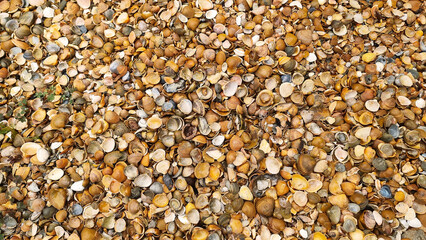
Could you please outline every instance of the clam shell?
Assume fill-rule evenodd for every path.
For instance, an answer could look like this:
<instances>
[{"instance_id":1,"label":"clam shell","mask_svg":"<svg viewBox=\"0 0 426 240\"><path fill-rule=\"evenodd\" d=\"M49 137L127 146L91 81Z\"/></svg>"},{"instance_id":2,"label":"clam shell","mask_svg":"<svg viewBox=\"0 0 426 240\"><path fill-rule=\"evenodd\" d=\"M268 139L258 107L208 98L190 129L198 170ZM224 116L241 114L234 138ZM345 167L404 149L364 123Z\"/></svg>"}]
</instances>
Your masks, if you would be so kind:
<instances>
[{"instance_id":1,"label":"clam shell","mask_svg":"<svg viewBox=\"0 0 426 240\"><path fill-rule=\"evenodd\" d=\"M234 96L237 91L239 83L235 81L231 81L226 84L225 84L223 88L223 93L224 91L225 96L229 97Z\"/></svg>"},{"instance_id":2,"label":"clam shell","mask_svg":"<svg viewBox=\"0 0 426 240\"><path fill-rule=\"evenodd\" d=\"M31 156L35 155L38 151L39 149L43 149L42 148L39 144L32 142L26 142L28 143L24 143L21 147L20 150L24 156Z\"/></svg>"}]
</instances>

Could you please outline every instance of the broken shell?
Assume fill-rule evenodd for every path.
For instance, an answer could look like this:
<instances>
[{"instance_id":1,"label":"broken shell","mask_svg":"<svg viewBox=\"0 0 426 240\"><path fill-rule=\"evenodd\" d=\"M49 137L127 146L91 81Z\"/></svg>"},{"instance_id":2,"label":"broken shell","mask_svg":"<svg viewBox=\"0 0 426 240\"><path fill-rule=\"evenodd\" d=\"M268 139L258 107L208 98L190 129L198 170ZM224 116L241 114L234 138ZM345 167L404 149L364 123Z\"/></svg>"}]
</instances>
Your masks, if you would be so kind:
<instances>
[{"instance_id":1,"label":"broken shell","mask_svg":"<svg viewBox=\"0 0 426 240\"><path fill-rule=\"evenodd\" d=\"M256 102L259 106L269 106L273 104L274 102L274 97L272 91L268 90L263 90L257 95Z\"/></svg>"}]
</instances>

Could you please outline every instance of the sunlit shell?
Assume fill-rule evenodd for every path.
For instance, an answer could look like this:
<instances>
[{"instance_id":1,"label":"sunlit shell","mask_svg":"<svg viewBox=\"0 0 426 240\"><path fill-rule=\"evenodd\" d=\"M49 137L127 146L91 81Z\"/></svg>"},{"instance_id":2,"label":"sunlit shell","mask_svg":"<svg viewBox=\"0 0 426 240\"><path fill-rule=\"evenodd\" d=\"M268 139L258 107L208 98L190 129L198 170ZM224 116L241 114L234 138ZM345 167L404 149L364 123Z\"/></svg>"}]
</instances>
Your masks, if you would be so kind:
<instances>
[{"instance_id":1,"label":"sunlit shell","mask_svg":"<svg viewBox=\"0 0 426 240\"><path fill-rule=\"evenodd\" d=\"M361 128L356 131L355 134L356 137L364 141L368 141L369 137L370 139L371 127L363 127L365 128Z\"/></svg>"},{"instance_id":2,"label":"sunlit shell","mask_svg":"<svg viewBox=\"0 0 426 240\"><path fill-rule=\"evenodd\" d=\"M267 169L271 174L278 174L281 169L282 163L279 159L272 157L268 157L265 162Z\"/></svg>"},{"instance_id":3,"label":"sunlit shell","mask_svg":"<svg viewBox=\"0 0 426 240\"><path fill-rule=\"evenodd\" d=\"M306 95L310 93L314 90L315 86L314 81L313 81L309 79L305 81L304 81L301 88L302 92L302 93Z\"/></svg>"},{"instance_id":4,"label":"sunlit shell","mask_svg":"<svg viewBox=\"0 0 426 240\"><path fill-rule=\"evenodd\" d=\"M134 182L133 182L135 186L142 187L149 187L152 183L152 178L147 174L142 174L135 178Z\"/></svg>"},{"instance_id":5,"label":"sunlit shell","mask_svg":"<svg viewBox=\"0 0 426 240\"><path fill-rule=\"evenodd\" d=\"M293 195L293 199L296 204L300 206L305 206L307 204L308 200L307 193L303 191L296 191Z\"/></svg>"},{"instance_id":6,"label":"sunlit shell","mask_svg":"<svg viewBox=\"0 0 426 240\"><path fill-rule=\"evenodd\" d=\"M226 138L222 135L220 135L216 136L214 139L213 137L212 144L216 146L221 146L223 143L225 139Z\"/></svg>"},{"instance_id":7,"label":"sunlit shell","mask_svg":"<svg viewBox=\"0 0 426 240\"><path fill-rule=\"evenodd\" d=\"M160 162L156 165L156 168L157 172L161 173L162 174L167 174L168 171L170 167L170 162L166 160L164 160Z\"/></svg>"},{"instance_id":8,"label":"sunlit shell","mask_svg":"<svg viewBox=\"0 0 426 240\"><path fill-rule=\"evenodd\" d=\"M154 115L147 120L147 124L150 129L158 129L162 124L162 120L158 115Z\"/></svg>"},{"instance_id":9,"label":"sunlit shell","mask_svg":"<svg viewBox=\"0 0 426 240\"><path fill-rule=\"evenodd\" d=\"M380 106L380 105L377 100L373 99L375 100L369 100L365 102L365 105L366 109L372 112L377 112L379 110Z\"/></svg>"},{"instance_id":10,"label":"sunlit shell","mask_svg":"<svg viewBox=\"0 0 426 240\"><path fill-rule=\"evenodd\" d=\"M248 201L252 201L253 199L253 195L250 189L246 186L242 186L239 191L239 196L243 199Z\"/></svg>"},{"instance_id":11,"label":"sunlit shell","mask_svg":"<svg viewBox=\"0 0 426 240\"><path fill-rule=\"evenodd\" d=\"M207 14L205 14L207 19L212 19L216 17L217 15L217 10L210 10L205 13Z\"/></svg>"},{"instance_id":12,"label":"sunlit shell","mask_svg":"<svg viewBox=\"0 0 426 240\"><path fill-rule=\"evenodd\" d=\"M343 36L347 34L347 27L344 25L338 29L333 28L334 35L335 34L338 36Z\"/></svg>"},{"instance_id":13,"label":"sunlit shell","mask_svg":"<svg viewBox=\"0 0 426 240\"><path fill-rule=\"evenodd\" d=\"M43 109L40 108L36 110L31 116L31 117L34 121L41 122L45 119L46 115L46 111Z\"/></svg>"},{"instance_id":14,"label":"sunlit shell","mask_svg":"<svg viewBox=\"0 0 426 240\"><path fill-rule=\"evenodd\" d=\"M413 81L411 79L408 75L402 75L399 80L400 80L400 81L403 86L410 87L413 85Z\"/></svg>"},{"instance_id":15,"label":"sunlit shell","mask_svg":"<svg viewBox=\"0 0 426 240\"><path fill-rule=\"evenodd\" d=\"M64 174L64 171L63 170L58 168L55 168L47 175L48 179L53 180L55 181L60 179Z\"/></svg>"},{"instance_id":16,"label":"sunlit shell","mask_svg":"<svg viewBox=\"0 0 426 240\"><path fill-rule=\"evenodd\" d=\"M323 182L319 180L315 179L309 179L308 182L309 185L307 189L305 190L308 192L309 192L313 193L318 191L322 188L323 184Z\"/></svg>"},{"instance_id":17,"label":"sunlit shell","mask_svg":"<svg viewBox=\"0 0 426 240\"><path fill-rule=\"evenodd\" d=\"M106 138L102 143L102 147L104 151L108 153L108 152L112 152L115 148L115 140L112 138Z\"/></svg>"},{"instance_id":18,"label":"sunlit shell","mask_svg":"<svg viewBox=\"0 0 426 240\"><path fill-rule=\"evenodd\" d=\"M292 93L293 93L294 89L293 85L291 83L285 82L287 83L282 83L279 90L281 96L285 98L289 97Z\"/></svg>"},{"instance_id":19,"label":"sunlit shell","mask_svg":"<svg viewBox=\"0 0 426 240\"><path fill-rule=\"evenodd\" d=\"M407 97L403 96L398 96L397 99L399 103L403 106L408 106L412 103L411 102Z\"/></svg>"},{"instance_id":20,"label":"sunlit shell","mask_svg":"<svg viewBox=\"0 0 426 240\"><path fill-rule=\"evenodd\" d=\"M334 153L335 158L340 162L345 162L345 160L346 160L348 156L348 152L343 149L339 146L335 148Z\"/></svg>"},{"instance_id":21,"label":"sunlit shell","mask_svg":"<svg viewBox=\"0 0 426 240\"><path fill-rule=\"evenodd\" d=\"M186 114L190 114L192 111L193 104L192 103L189 99L183 99L178 105L179 110L183 113Z\"/></svg>"},{"instance_id":22,"label":"sunlit shell","mask_svg":"<svg viewBox=\"0 0 426 240\"><path fill-rule=\"evenodd\" d=\"M225 96L229 97L233 96L237 92L238 86L238 82L234 81L231 81L226 84L225 84L223 88L223 93L224 91Z\"/></svg>"},{"instance_id":23,"label":"sunlit shell","mask_svg":"<svg viewBox=\"0 0 426 240\"><path fill-rule=\"evenodd\" d=\"M39 148L37 151L36 156L37 156L37 160L42 163L47 161L50 155L48 151L47 150L43 148Z\"/></svg>"},{"instance_id":24,"label":"sunlit shell","mask_svg":"<svg viewBox=\"0 0 426 240\"><path fill-rule=\"evenodd\" d=\"M24 156L32 156L36 154L38 150L42 148L39 144L32 142L27 142L22 145L20 149Z\"/></svg>"},{"instance_id":25,"label":"sunlit shell","mask_svg":"<svg viewBox=\"0 0 426 240\"><path fill-rule=\"evenodd\" d=\"M309 184L307 180L302 176L298 174L296 174L292 176L291 182L291 186L293 189L300 190L304 190L308 188Z\"/></svg>"}]
</instances>

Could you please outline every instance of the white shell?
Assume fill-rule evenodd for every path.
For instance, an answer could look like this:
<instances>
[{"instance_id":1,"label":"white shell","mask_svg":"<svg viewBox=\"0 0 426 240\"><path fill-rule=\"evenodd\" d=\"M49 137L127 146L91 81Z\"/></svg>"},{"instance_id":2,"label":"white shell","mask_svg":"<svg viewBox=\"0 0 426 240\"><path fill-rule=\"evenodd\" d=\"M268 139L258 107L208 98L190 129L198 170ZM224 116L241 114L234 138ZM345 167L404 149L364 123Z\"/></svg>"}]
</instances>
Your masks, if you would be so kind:
<instances>
[{"instance_id":1,"label":"white shell","mask_svg":"<svg viewBox=\"0 0 426 240\"><path fill-rule=\"evenodd\" d=\"M40 162L46 162L48 159L50 155L48 151L46 149L42 148L38 149L37 152L36 157L37 155L37 160Z\"/></svg>"},{"instance_id":2,"label":"white shell","mask_svg":"<svg viewBox=\"0 0 426 240\"><path fill-rule=\"evenodd\" d=\"M417 107L422 109L425 108L426 104L426 101L424 99L420 98L421 99L416 100L415 104L416 106Z\"/></svg>"},{"instance_id":3,"label":"white shell","mask_svg":"<svg viewBox=\"0 0 426 240\"><path fill-rule=\"evenodd\" d=\"M413 218L415 219L409 220L407 221L409 226L414 228L418 228L422 227L422 225L419 219L417 218Z\"/></svg>"},{"instance_id":4,"label":"white shell","mask_svg":"<svg viewBox=\"0 0 426 240\"><path fill-rule=\"evenodd\" d=\"M398 96L397 99L400 104L404 106L408 106L412 103L411 102L407 97L403 96Z\"/></svg>"},{"instance_id":5,"label":"white shell","mask_svg":"<svg viewBox=\"0 0 426 240\"><path fill-rule=\"evenodd\" d=\"M405 75L404 75L402 76L401 76L399 80L400 80L400 82L403 86L410 87L413 85L413 82L409 76Z\"/></svg>"},{"instance_id":6,"label":"white shell","mask_svg":"<svg viewBox=\"0 0 426 240\"><path fill-rule=\"evenodd\" d=\"M124 219L120 218L121 219L117 219L115 223L114 230L117 232L123 232L126 228L126 221Z\"/></svg>"},{"instance_id":7,"label":"white shell","mask_svg":"<svg viewBox=\"0 0 426 240\"><path fill-rule=\"evenodd\" d=\"M221 146L223 143L225 139L226 138L222 135L220 135L216 136L212 141L212 144L216 146Z\"/></svg>"},{"instance_id":8,"label":"white shell","mask_svg":"<svg viewBox=\"0 0 426 240\"><path fill-rule=\"evenodd\" d=\"M317 59L317 55L316 57L315 53L309 53L308 57L305 59L309 62L315 62Z\"/></svg>"},{"instance_id":9,"label":"white shell","mask_svg":"<svg viewBox=\"0 0 426 240\"><path fill-rule=\"evenodd\" d=\"M166 160L164 160L160 162L156 165L156 170L160 173L164 174L168 174L167 173L170 167L170 162Z\"/></svg>"},{"instance_id":10,"label":"white shell","mask_svg":"<svg viewBox=\"0 0 426 240\"><path fill-rule=\"evenodd\" d=\"M142 187L148 187L152 184L152 180L150 176L149 175L145 173L146 174L142 174L137 177L136 178L134 181L135 186Z\"/></svg>"},{"instance_id":11,"label":"white shell","mask_svg":"<svg viewBox=\"0 0 426 240\"><path fill-rule=\"evenodd\" d=\"M370 100L366 101L365 106L367 109L368 110L372 112L377 112L379 110L380 106L380 105L377 100L373 99L375 100Z\"/></svg>"},{"instance_id":12,"label":"white shell","mask_svg":"<svg viewBox=\"0 0 426 240\"><path fill-rule=\"evenodd\" d=\"M103 150L108 153L108 152L112 152L114 150L115 146L115 140L112 138L107 138L103 141L102 146Z\"/></svg>"},{"instance_id":13,"label":"white shell","mask_svg":"<svg viewBox=\"0 0 426 240\"><path fill-rule=\"evenodd\" d=\"M183 99L178 105L179 110L183 113L186 114L190 114L192 111L192 102L188 99Z\"/></svg>"},{"instance_id":14,"label":"white shell","mask_svg":"<svg viewBox=\"0 0 426 240\"><path fill-rule=\"evenodd\" d=\"M253 199L253 195L250 189L246 186L242 186L239 191L239 196L243 199L248 201L252 201Z\"/></svg>"},{"instance_id":15,"label":"white shell","mask_svg":"<svg viewBox=\"0 0 426 240\"><path fill-rule=\"evenodd\" d=\"M55 168L47 175L48 179L56 181L60 179L64 174L64 171L62 169L58 168Z\"/></svg>"},{"instance_id":16,"label":"white shell","mask_svg":"<svg viewBox=\"0 0 426 240\"><path fill-rule=\"evenodd\" d=\"M235 81L231 81L224 85L223 89L225 96L230 97L234 95L237 91L238 87L238 83Z\"/></svg>"},{"instance_id":17,"label":"white shell","mask_svg":"<svg viewBox=\"0 0 426 240\"><path fill-rule=\"evenodd\" d=\"M344 24L338 31L334 29L333 30L334 33L338 36L343 36L347 34L347 28Z\"/></svg>"},{"instance_id":18,"label":"white shell","mask_svg":"<svg viewBox=\"0 0 426 240\"><path fill-rule=\"evenodd\" d=\"M287 82L288 83L282 83L279 90L280 94L283 98L287 98L288 97L293 93L294 89L293 85L292 84Z\"/></svg>"},{"instance_id":19,"label":"white shell","mask_svg":"<svg viewBox=\"0 0 426 240\"><path fill-rule=\"evenodd\" d=\"M293 199L296 204L302 207L306 205L308 201L307 194L307 192L301 191L296 191L293 195Z\"/></svg>"},{"instance_id":20,"label":"white shell","mask_svg":"<svg viewBox=\"0 0 426 240\"><path fill-rule=\"evenodd\" d=\"M212 19L216 17L217 15L217 10L210 10L206 12L206 18L208 19Z\"/></svg>"},{"instance_id":21,"label":"white shell","mask_svg":"<svg viewBox=\"0 0 426 240\"><path fill-rule=\"evenodd\" d=\"M272 174L278 174L281 168L282 164L282 162L280 160L273 157L267 157L265 162L267 170Z\"/></svg>"},{"instance_id":22,"label":"white shell","mask_svg":"<svg viewBox=\"0 0 426 240\"><path fill-rule=\"evenodd\" d=\"M72 184L71 186L71 190L78 192L78 191L82 191L86 188L83 185L83 180L79 180L81 181L78 181Z\"/></svg>"}]
</instances>

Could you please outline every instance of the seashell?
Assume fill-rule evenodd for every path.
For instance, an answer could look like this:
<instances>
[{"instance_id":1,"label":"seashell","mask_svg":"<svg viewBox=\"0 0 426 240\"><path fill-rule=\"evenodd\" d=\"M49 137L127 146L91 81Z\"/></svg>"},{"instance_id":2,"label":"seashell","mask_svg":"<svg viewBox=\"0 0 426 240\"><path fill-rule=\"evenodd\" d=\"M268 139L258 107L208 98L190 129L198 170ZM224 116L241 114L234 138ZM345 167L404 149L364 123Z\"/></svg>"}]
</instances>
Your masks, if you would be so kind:
<instances>
[{"instance_id":1,"label":"seashell","mask_svg":"<svg viewBox=\"0 0 426 240\"><path fill-rule=\"evenodd\" d=\"M140 187L145 187L143 188L149 187L152 183L152 179L149 175L145 173L146 174L142 174L135 178L133 182L135 186Z\"/></svg>"},{"instance_id":2,"label":"seashell","mask_svg":"<svg viewBox=\"0 0 426 240\"><path fill-rule=\"evenodd\" d=\"M308 188L309 186L309 184L307 180L302 176L298 174L294 174L292 177L291 182L290 181L292 189L300 190L304 190Z\"/></svg>"},{"instance_id":3,"label":"seashell","mask_svg":"<svg viewBox=\"0 0 426 240\"><path fill-rule=\"evenodd\" d=\"M285 82L287 83L282 83L279 89L280 94L283 98L287 98L288 97L293 93L294 89L293 85L291 83Z\"/></svg>"},{"instance_id":4,"label":"seashell","mask_svg":"<svg viewBox=\"0 0 426 240\"><path fill-rule=\"evenodd\" d=\"M67 194L65 189L57 188L53 188L49 190L48 195L48 199L52 206L59 210L63 209L65 205L67 197Z\"/></svg>"},{"instance_id":5,"label":"seashell","mask_svg":"<svg viewBox=\"0 0 426 240\"><path fill-rule=\"evenodd\" d=\"M297 72L293 74L292 78L292 82L297 85L301 85L304 81L304 77L301 73Z\"/></svg>"},{"instance_id":6,"label":"seashell","mask_svg":"<svg viewBox=\"0 0 426 240\"><path fill-rule=\"evenodd\" d=\"M63 170L58 168L54 168L52 171L50 171L48 175L47 174L48 179L56 181L60 179L64 174L64 171Z\"/></svg>"},{"instance_id":7,"label":"seashell","mask_svg":"<svg viewBox=\"0 0 426 240\"><path fill-rule=\"evenodd\" d=\"M52 117L50 124L53 129L59 129L65 127L65 126L68 122L69 115L65 113L59 113Z\"/></svg>"},{"instance_id":8,"label":"seashell","mask_svg":"<svg viewBox=\"0 0 426 240\"><path fill-rule=\"evenodd\" d=\"M217 15L218 14L217 10L208 10L205 15L207 19L214 19Z\"/></svg>"},{"instance_id":9,"label":"seashell","mask_svg":"<svg viewBox=\"0 0 426 240\"><path fill-rule=\"evenodd\" d=\"M391 144L385 143L380 143L378 146L378 153L380 157L387 158L391 158L395 156L396 155L396 151Z\"/></svg>"},{"instance_id":10,"label":"seashell","mask_svg":"<svg viewBox=\"0 0 426 240\"><path fill-rule=\"evenodd\" d=\"M12 32L18 29L19 27L19 23L16 19L12 19L8 21L7 21L5 25L6 29L8 32ZM31 13L32 15L32 12Z\"/></svg>"},{"instance_id":11,"label":"seashell","mask_svg":"<svg viewBox=\"0 0 426 240\"><path fill-rule=\"evenodd\" d=\"M212 139L212 144L216 146L221 146L223 143L225 139L225 137L223 135L220 135L216 136L216 137Z\"/></svg>"},{"instance_id":12,"label":"seashell","mask_svg":"<svg viewBox=\"0 0 426 240\"><path fill-rule=\"evenodd\" d=\"M16 37L20 38L18 39L23 39L31 34L31 32L30 28L26 25L22 25L16 29L15 32Z\"/></svg>"},{"instance_id":13,"label":"seashell","mask_svg":"<svg viewBox=\"0 0 426 240\"><path fill-rule=\"evenodd\" d=\"M411 102L407 97L403 96L398 96L397 99L399 104L401 104L403 106L407 106L411 105Z\"/></svg>"},{"instance_id":14,"label":"seashell","mask_svg":"<svg viewBox=\"0 0 426 240\"><path fill-rule=\"evenodd\" d=\"M302 207L306 205L308 201L307 193L303 191L295 191L295 193L293 195L293 201L298 205Z\"/></svg>"},{"instance_id":15,"label":"seashell","mask_svg":"<svg viewBox=\"0 0 426 240\"><path fill-rule=\"evenodd\" d=\"M184 126L182 130L182 135L183 139L188 140L193 139L197 134L197 127L193 126L189 124L188 124Z\"/></svg>"},{"instance_id":16,"label":"seashell","mask_svg":"<svg viewBox=\"0 0 426 240\"><path fill-rule=\"evenodd\" d=\"M365 102L365 105L366 109L370 111L371 112L377 112L379 110L380 106L380 105L377 100L373 99L375 100L369 100Z\"/></svg>"},{"instance_id":17,"label":"seashell","mask_svg":"<svg viewBox=\"0 0 426 240\"><path fill-rule=\"evenodd\" d=\"M265 162L267 170L272 174L278 174L281 169L282 165L282 163L279 159L272 157L268 157Z\"/></svg>"},{"instance_id":18,"label":"seashell","mask_svg":"<svg viewBox=\"0 0 426 240\"><path fill-rule=\"evenodd\" d=\"M156 115L151 116L147 121L147 125L149 128L154 130L160 128L162 124L162 120L159 116L155 114Z\"/></svg>"},{"instance_id":19,"label":"seashell","mask_svg":"<svg viewBox=\"0 0 426 240\"><path fill-rule=\"evenodd\" d=\"M50 155L48 151L46 149L42 148L38 149L36 154L37 158L37 160L41 163L43 163L47 161Z\"/></svg>"},{"instance_id":20,"label":"seashell","mask_svg":"<svg viewBox=\"0 0 426 240\"><path fill-rule=\"evenodd\" d=\"M39 144L31 142L26 142L28 143L24 143L21 147L20 150L24 156L28 157L37 154L38 150L43 148L39 145Z\"/></svg>"},{"instance_id":21,"label":"seashell","mask_svg":"<svg viewBox=\"0 0 426 240\"><path fill-rule=\"evenodd\" d=\"M103 150L107 153L112 152L115 148L115 140L112 138L107 138L102 142L102 146L101 144Z\"/></svg>"},{"instance_id":22,"label":"seashell","mask_svg":"<svg viewBox=\"0 0 426 240\"><path fill-rule=\"evenodd\" d=\"M335 148L333 152L334 153L334 157L340 162L345 162L347 160L348 156L348 152L342 149L341 146L339 146Z\"/></svg>"},{"instance_id":23,"label":"seashell","mask_svg":"<svg viewBox=\"0 0 426 240\"><path fill-rule=\"evenodd\" d=\"M241 186L240 190L239 191L239 196L243 199L247 201L252 201L253 199L253 195L250 189L246 186Z\"/></svg>"},{"instance_id":24,"label":"seashell","mask_svg":"<svg viewBox=\"0 0 426 240\"><path fill-rule=\"evenodd\" d=\"M206 75L204 71L195 71L193 74L192 78L196 81L199 82L204 81L206 77Z\"/></svg>"},{"instance_id":25,"label":"seashell","mask_svg":"<svg viewBox=\"0 0 426 240\"><path fill-rule=\"evenodd\" d=\"M256 201L256 210L260 215L268 217L272 216L275 206L273 198L266 196Z\"/></svg>"},{"instance_id":26,"label":"seashell","mask_svg":"<svg viewBox=\"0 0 426 240\"><path fill-rule=\"evenodd\" d=\"M167 129L172 132L177 131L181 129L184 123L183 119L177 116L170 117L166 124Z\"/></svg>"},{"instance_id":27,"label":"seashell","mask_svg":"<svg viewBox=\"0 0 426 240\"><path fill-rule=\"evenodd\" d=\"M157 173L158 172L162 174L167 174L168 171L170 167L170 162L167 160L162 160L164 161L160 161L156 166Z\"/></svg>"},{"instance_id":28,"label":"seashell","mask_svg":"<svg viewBox=\"0 0 426 240\"><path fill-rule=\"evenodd\" d=\"M344 25L338 28L333 28L333 33L337 35L338 36L343 36L347 34L347 27Z\"/></svg>"},{"instance_id":29,"label":"seashell","mask_svg":"<svg viewBox=\"0 0 426 240\"><path fill-rule=\"evenodd\" d=\"M273 104L274 103L274 99L273 92L269 90L263 90L259 92L256 98L256 103L260 106L269 106Z\"/></svg>"},{"instance_id":30,"label":"seashell","mask_svg":"<svg viewBox=\"0 0 426 240\"><path fill-rule=\"evenodd\" d=\"M178 105L179 110L183 113L187 115L191 113L193 108L193 106L192 102L188 99L183 99Z\"/></svg>"},{"instance_id":31,"label":"seashell","mask_svg":"<svg viewBox=\"0 0 426 240\"><path fill-rule=\"evenodd\" d=\"M297 166L297 168L302 175L308 175L313 172L316 162L314 158L313 158L309 155L305 154L301 154L298 159L296 164Z\"/></svg>"},{"instance_id":32,"label":"seashell","mask_svg":"<svg viewBox=\"0 0 426 240\"><path fill-rule=\"evenodd\" d=\"M225 95L225 96L229 97L234 96L237 91L238 87L238 82L234 81L231 81L229 82L223 86L223 91Z\"/></svg>"},{"instance_id":33,"label":"seashell","mask_svg":"<svg viewBox=\"0 0 426 240\"><path fill-rule=\"evenodd\" d=\"M308 182L308 188L306 190L307 192L312 193L318 192L322 187L323 186L323 182L319 180L315 179L309 179Z\"/></svg>"}]
</instances>

